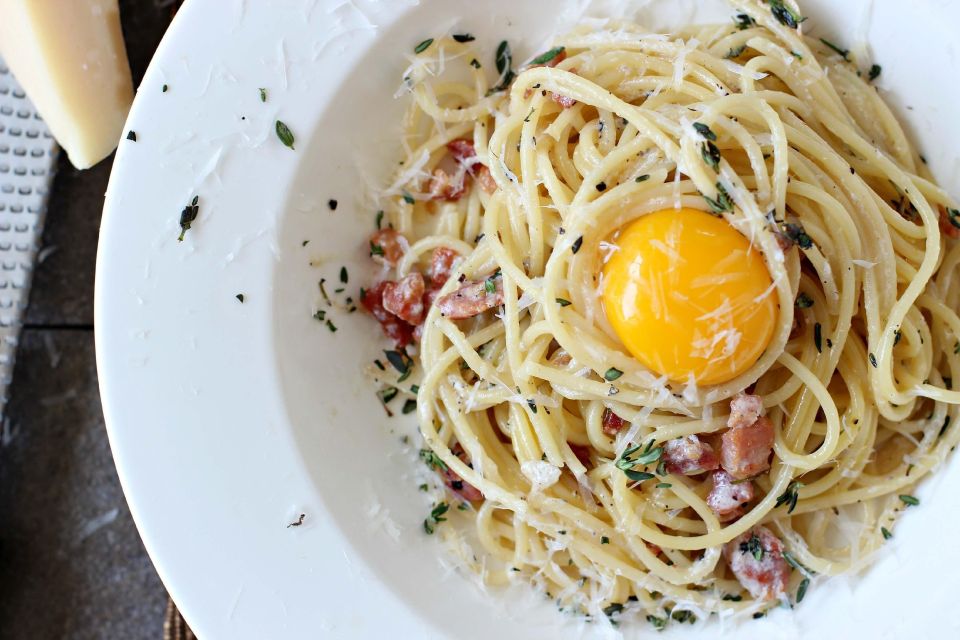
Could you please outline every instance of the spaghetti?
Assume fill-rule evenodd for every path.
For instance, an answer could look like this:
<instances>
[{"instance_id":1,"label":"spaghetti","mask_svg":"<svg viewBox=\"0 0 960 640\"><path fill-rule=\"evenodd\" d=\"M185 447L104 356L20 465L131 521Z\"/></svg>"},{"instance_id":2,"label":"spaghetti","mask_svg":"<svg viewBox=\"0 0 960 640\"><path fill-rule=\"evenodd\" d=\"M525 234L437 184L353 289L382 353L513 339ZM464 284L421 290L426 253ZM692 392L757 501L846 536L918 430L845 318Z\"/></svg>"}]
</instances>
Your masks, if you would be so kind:
<instances>
[{"instance_id":1,"label":"spaghetti","mask_svg":"<svg viewBox=\"0 0 960 640\"><path fill-rule=\"evenodd\" d=\"M734 24L691 27L665 37L624 22L575 31L515 74L505 42L496 55L499 79L492 88L467 35L422 42L403 82L414 102L405 122L405 157L371 248L392 278L366 293L364 302L400 346L417 340L420 365L417 412L427 460L468 507L456 517L474 528L483 552L462 558L494 586L527 578L565 606L595 616L643 615L656 625L695 614L760 611L778 600L800 600L811 579L857 569L884 543L899 512L916 502L908 490L939 465L960 439L957 421L960 318L958 215L872 84L880 68L862 69L839 47L802 36L801 14L782 2L746 0ZM764 259L777 312L767 347L740 373L714 385L671 379L628 353L604 310L602 273L622 229L643 217L668 208L710 213L736 229ZM735 473L737 429L768 427L770 442L749 470Z\"/></svg>"}]
</instances>

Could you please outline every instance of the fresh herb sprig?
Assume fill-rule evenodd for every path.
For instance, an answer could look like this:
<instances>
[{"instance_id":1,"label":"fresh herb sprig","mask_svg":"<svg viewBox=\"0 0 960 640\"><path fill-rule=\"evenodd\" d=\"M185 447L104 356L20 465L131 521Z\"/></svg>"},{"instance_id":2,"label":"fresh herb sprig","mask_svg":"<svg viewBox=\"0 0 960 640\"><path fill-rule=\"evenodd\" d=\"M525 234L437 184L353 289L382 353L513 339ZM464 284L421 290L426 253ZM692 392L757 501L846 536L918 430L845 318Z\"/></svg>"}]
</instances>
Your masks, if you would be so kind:
<instances>
[{"instance_id":1,"label":"fresh herb sprig","mask_svg":"<svg viewBox=\"0 0 960 640\"><path fill-rule=\"evenodd\" d=\"M637 470L636 466L645 466L653 463L659 461L663 452L663 447L653 447L654 441L650 439L645 448L641 451L642 445L636 445L625 450L615 464L631 481L641 482L657 477L652 473ZM639 455L633 456L639 452Z\"/></svg>"},{"instance_id":2,"label":"fresh herb sprig","mask_svg":"<svg viewBox=\"0 0 960 640\"><path fill-rule=\"evenodd\" d=\"M717 194L715 198L711 198L703 194L701 194L714 214L719 215L725 212L733 211L733 203L726 189L719 182L716 184Z\"/></svg>"},{"instance_id":3,"label":"fresh herb sprig","mask_svg":"<svg viewBox=\"0 0 960 640\"><path fill-rule=\"evenodd\" d=\"M192 223L197 219L199 211L199 197L195 195L191 202L182 210L179 221L181 231L178 237L178 241L183 241L186 231L192 228Z\"/></svg>"},{"instance_id":4,"label":"fresh herb sprig","mask_svg":"<svg viewBox=\"0 0 960 640\"><path fill-rule=\"evenodd\" d=\"M786 490L778 497L774 508L776 508L784 505L788 505L787 513L790 514L796 507L798 499L798 490L805 486L804 484L798 481L791 482Z\"/></svg>"}]
</instances>

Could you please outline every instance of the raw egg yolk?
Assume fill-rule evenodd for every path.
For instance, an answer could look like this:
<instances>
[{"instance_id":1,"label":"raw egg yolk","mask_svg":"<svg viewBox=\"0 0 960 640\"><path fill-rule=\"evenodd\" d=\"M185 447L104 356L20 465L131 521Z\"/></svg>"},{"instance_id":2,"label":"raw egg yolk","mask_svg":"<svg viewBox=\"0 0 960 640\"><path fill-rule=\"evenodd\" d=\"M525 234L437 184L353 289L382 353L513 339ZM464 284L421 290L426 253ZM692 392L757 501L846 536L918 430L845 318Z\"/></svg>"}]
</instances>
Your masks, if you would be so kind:
<instances>
[{"instance_id":1,"label":"raw egg yolk","mask_svg":"<svg viewBox=\"0 0 960 640\"><path fill-rule=\"evenodd\" d=\"M602 297L607 318L628 351L648 368L676 382L689 382L691 374L696 383L706 385L727 382L749 369L770 343L779 313L771 277L759 250L725 220L695 209L669 209L645 215L623 228L614 242L617 248L604 266Z\"/></svg>"}]
</instances>

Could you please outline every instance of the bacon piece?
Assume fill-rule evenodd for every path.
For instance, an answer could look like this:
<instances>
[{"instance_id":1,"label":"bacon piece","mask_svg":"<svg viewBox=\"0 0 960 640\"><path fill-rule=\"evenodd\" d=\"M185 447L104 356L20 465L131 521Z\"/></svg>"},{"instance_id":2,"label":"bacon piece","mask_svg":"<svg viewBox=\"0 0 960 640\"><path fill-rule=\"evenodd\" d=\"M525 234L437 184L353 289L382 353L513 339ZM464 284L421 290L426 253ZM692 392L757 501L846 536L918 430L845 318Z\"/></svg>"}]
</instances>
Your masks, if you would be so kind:
<instances>
[{"instance_id":1,"label":"bacon piece","mask_svg":"<svg viewBox=\"0 0 960 640\"><path fill-rule=\"evenodd\" d=\"M472 173L471 169L473 164L475 164L477 155L475 148L472 142L466 139L461 138L450 141L446 146L448 150L455 160L464 165Z\"/></svg>"},{"instance_id":2,"label":"bacon piece","mask_svg":"<svg viewBox=\"0 0 960 640\"><path fill-rule=\"evenodd\" d=\"M939 219L939 224L941 232L945 235L951 238L956 238L960 237L960 227L955 225L960 225L960 215L952 215L943 207L939 207L940 216Z\"/></svg>"},{"instance_id":3,"label":"bacon piece","mask_svg":"<svg viewBox=\"0 0 960 640\"><path fill-rule=\"evenodd\" d=\"M415 272L406 276L399 282L388 281L384 283L382 301L383 308L389 312L412 325L417 325L422 322L424 314L424 307L423 300L425 288L424 279L420 273Z\"/></svg>"},{"instance_id":4,"label":"bacon piece","mask_svg":"<svg viewBox=\"0 0 960 640\"><path fill-rule=\"evenodd\" d=\"M454 265L456 261L460 256L457 252L446 247L438 247L433 250L430 264L427 270L427 277L429 278L432 288L440 288L446 283L454 269Z\"/></svg>"},{"instance_id":5,"label":"bacon piece","mask_svg":"<svg viewBox=\"0 0 960 640\"><path fill-rule=\"evenodd\" d=\"M570 108L576 104L576 100L570 97L564 95L551 92L551 99L560 106L565 109Z\"/></svg>"},{"instance_id":6,"label":"bacon piece","mask_svg":"<svg viewBox=\"0 0 960 640\"><path fill-rule=\"evenodd\" d=\"M450 153L467 171L477 182L483 191L489 194L497 190L497 186L487 166L479 162L473 143L465 139L456 139L449 142L447 146Z\"/></svg>"},{"instance_id":7,"label":"bacon piece","mask_svg":"<svg viewBox=\"0 0 960 640\"><path fill-rule=\"evenodd\" d=\"M685 475L695 475L719 468L719 462L716 454L710 445L702 441L695 435L687 435L664 443L663 459L665 463L665 467L668 472Z\"/></svg>"},{"instance_id":8,"label":"bacon piece","mask_svg":"<svg viewBox=\"0 0 960 640\"><path fill-rule=\"evenodd\" d=\"M790 568L783 556L783 544L770 530L762 526L758 526L731 541L724 546L723 553L728 565L743 587L747 589L754 598L766 601L773 600L785 592L789 577Z\"/></svg>"},{"instance_id":9,"label":"bacon piece","mask_svg":"<svg viewBox=\"0 0 960 640\"><path fill-rule=\"evenodd\" d=\"M726 424L730 428L750 425L758 419L762 413L763 407L761 396L749 394L741 393L731 399L730 405L731 413Z\"/></svg>"},{"instance_id":10,"label":"bacon piece","mask_svg":"<svg viewBox=\"0 0 960 640\"><path fill-rule=\"evenodd\" d=\"M608 408L605 408L602 417L602 429L603 433L611 437L616 436L623 428L627 422Z\"/></svg>"},{"instance_id":11,"label":"bacon piece","mask_svg":"<svg viewBox=\"0 0 960 640\"><path fill-rule=\"evenodd\" d=\"M409 245L405 237L393 229L388 228L376 231L370 238L370 248L372 260L392 266L396 265L406 252Z\"/></svg>"},{"instance_id":12,"label":"bacon piece","mask_svg":"<svg viewBox=\"0 0 960 640\"><path fill-rule=\"evenodd\" d=\"M447 174L443 169L437 168L434 171L429 184L429 199L434 200L457 201L466 193L466 177L465 173L460 173L452 175Z\"/></svg>"},{"instance_id":13,"label":"bacon piece","mask_svg":"<svg viewBox=\"0 0 960 640\"><path fill-rule=\"evenodd\" d=\"M726 472L721 469L710 474L713 486L707 498L707 504L719 518L722 523L733 520L743 515L746 504L753 500L755 494L752 482L748 480L734 484L733 478Z\"/></svg>"},{"instance_id":14,"label":"bacon piece","mask_svg":"<svg viewBox=\"0 0 960 640\"><path fill-rule=\"evenodd\" d=\"M397 347L404 347L412 342L414 335L414 327L386 310L383 305L383 297L387 282L382 282L370 289L364 291L360 301L362 306L379 322L385 334L394 342Z\"/></svg>"},{"instance_id":15,"label":"bacon piece","mask_svg":"<svg viewBox=\"0 0 960 640\"><path fill-rule=\"evenodd\" d=\"M497 190L498 186L489 169L489 168L484 165L480 165L476 172L476 181L484 192L491 194Z\"/></svg>"},{"instance_id":16,"label":"bacon piece","mask_svg":"<svg viewBox=\"0 0 960 640\"><path fill-rule=\"evenodd\" d=\"M442 315L454 319L460 319L472 317L503 304L503 297L502 282L500 278L489 279L476 282L467 282L457 290L438 299L436 303L440 310ZM488 284L492 281L493 292L488 291Z\"/></svg>"},{"instance_id":17,"label":"bacon piece","mask_svg":"<svg viewBox=\"0 0 960 640\"><path fill-rule=\"evenodd\" d=\"M445 484L454 492L466 500L472 502L484 499L483 494L477 489L462 479L458 474L448 467L445 470L441 471ZM456 443L450 451L463 462L472 468L466 453L460 444Z\"/></svg>"},{"instance_id":18,"label":"bacon piece","mask_svg":"<svg viewBox=\"0 0 960 640\"><path fill-rule=\"evenodd\" d=\"M752 424L745 426L741 425L728 430L722 435L720 456L722 468L737 480L753 477L769 468L769 460L774 442L774 436L773 425L767 417L761 417Z\"/></svg>"}]
</instances>

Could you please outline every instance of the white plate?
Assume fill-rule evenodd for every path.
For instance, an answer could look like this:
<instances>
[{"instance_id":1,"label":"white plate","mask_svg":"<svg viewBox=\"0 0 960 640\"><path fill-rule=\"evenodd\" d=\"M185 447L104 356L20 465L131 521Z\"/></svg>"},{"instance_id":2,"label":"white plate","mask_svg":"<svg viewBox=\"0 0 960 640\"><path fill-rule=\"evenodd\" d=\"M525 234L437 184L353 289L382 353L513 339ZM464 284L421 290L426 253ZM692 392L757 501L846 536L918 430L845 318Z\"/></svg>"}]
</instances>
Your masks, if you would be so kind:
<instances>
[{"instance_id":1,"label":"white plate","mask_svg":"<svg viewBox=\"0 0 960 640\"><path fill-rule=\"evenodd\" d=\"M187 2L162 43L140 89L128 122L138 142L122 141L107 195L98 260L96 298L97 355L105 414L118 470L139 530L165 584L200 638L347 637L561 638L578 636L581 626L543 601L534 606L483 595L468 580L441 567L442 549L419 528L429 505L415 487L413 449L400 444L401 434L414 432L413 420L387 419L359 370L377 353L379 329L361 314L334 313L336 335L311 317L319 301L317 279L336 281L341 264L349 266L354 291L366 270L365 239L373 227L373 212L363 202L367 183L383 184L399 154L398 122L406 101L392 99L414 44L453 27L476 35L489 53L502 37L512 41L517 60L539 51L551 32L564 30L580 16L638 15L655 29L690 21L726 20L732 12L720 3L670 0L630 4L520 0L300 1ZM796 614L782 610L738 629L746 637L894 637L960 628L958 617L949 615L958 579L942 568L960 566L960 546L953 542L960 520L955 504L960 468L955 462L921 490L923 505L906 513L886 556L860 580L816 581ZM883 70L880 84L911 127L940 180L950 188L960 184L955 152L960 126L953 112L960 99L955 42L960 6L945 0L921 2L806 1L807 31L853 46L866 39ZM200 216L182 244L177 242L179 212L195 194L200 196ZM295 152L280 145L272 129L278 117L296 133ZM306 514L302 527L287 528L300 512ZM614 633L608 626L594 624L595 635ZM676 635L704 634L686 625ZM261 104L257 88L266 87L269 99Z\"/></svg>"}]
</instances>

